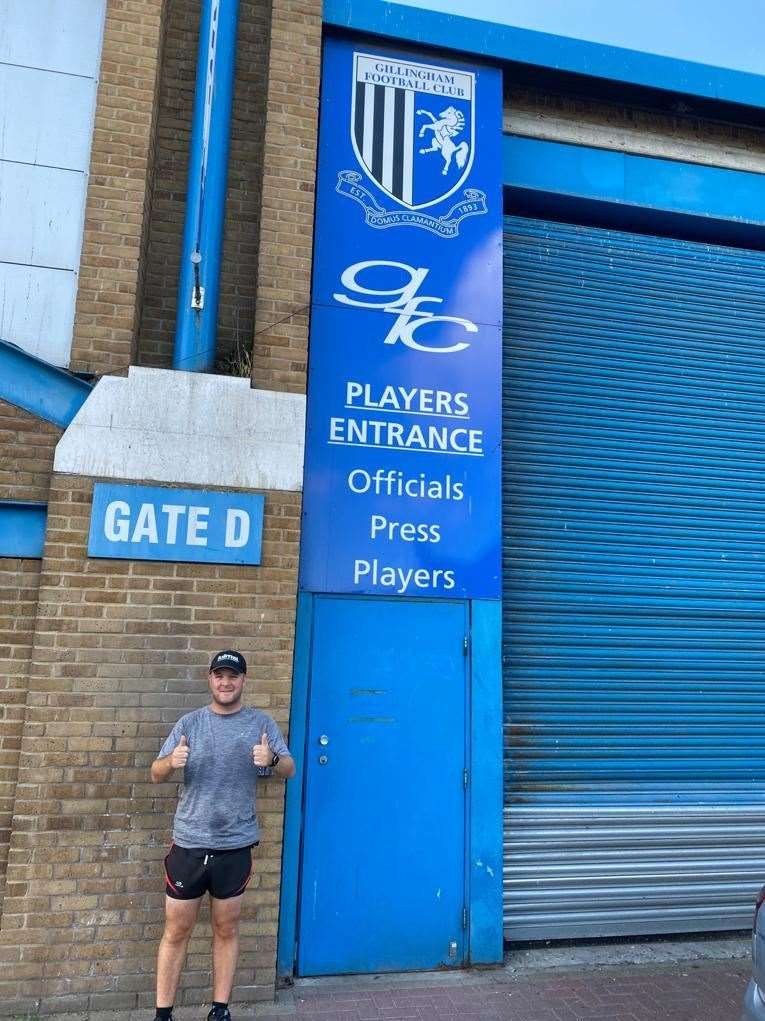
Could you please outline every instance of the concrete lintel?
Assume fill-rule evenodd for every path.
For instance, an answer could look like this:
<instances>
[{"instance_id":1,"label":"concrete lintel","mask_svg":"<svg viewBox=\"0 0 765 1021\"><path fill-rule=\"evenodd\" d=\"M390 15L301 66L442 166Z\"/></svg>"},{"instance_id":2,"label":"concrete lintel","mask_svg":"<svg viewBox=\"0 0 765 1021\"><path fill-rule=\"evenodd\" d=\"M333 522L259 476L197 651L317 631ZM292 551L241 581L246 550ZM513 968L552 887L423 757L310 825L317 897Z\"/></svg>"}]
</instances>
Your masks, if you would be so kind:
<instances>
[{"instance_id":1,"label":"concrete lintel","mask_svg":"<svg viewBox=\"0 0 765 1021\"><path fill-rule=\"evenodd\" d=\"M251 389L249 379L136 367L131 367L127 377L103 377L60 439L55 451L54 472L87 476L266 490L301 491L302 485L305 412L305 395Z\"/></svg>"}]
</instances>

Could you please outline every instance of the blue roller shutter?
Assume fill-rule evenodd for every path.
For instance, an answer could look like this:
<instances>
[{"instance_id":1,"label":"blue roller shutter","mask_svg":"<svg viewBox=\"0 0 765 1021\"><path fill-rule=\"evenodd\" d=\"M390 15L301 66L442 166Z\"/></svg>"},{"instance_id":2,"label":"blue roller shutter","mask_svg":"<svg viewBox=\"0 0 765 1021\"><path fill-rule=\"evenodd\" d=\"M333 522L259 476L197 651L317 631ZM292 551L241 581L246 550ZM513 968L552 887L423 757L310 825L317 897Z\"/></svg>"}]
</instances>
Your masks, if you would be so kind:
<instances>
[{"instance_id":1,"label":"blue roller shutter","mask_svg":"<svg viewBox=\"0 0 765 1021\"><path fill-rule=\"evenodd\" d=\"M505 932L509 940L730 929L749 926L754 896L765 877L765 758L762 735L765 704L765 254L535 220L505 219L504 506L505 860Z\"/></svg>"}]
</instances>

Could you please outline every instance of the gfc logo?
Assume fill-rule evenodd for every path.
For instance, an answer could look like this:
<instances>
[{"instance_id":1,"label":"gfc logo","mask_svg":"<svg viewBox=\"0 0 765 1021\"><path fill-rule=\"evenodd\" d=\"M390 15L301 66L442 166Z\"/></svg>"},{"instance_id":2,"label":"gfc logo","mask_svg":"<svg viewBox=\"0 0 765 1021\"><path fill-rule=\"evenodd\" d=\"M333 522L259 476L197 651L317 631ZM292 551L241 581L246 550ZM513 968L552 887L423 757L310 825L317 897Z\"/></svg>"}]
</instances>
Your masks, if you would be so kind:
<instances>
[{"instance_id":1,"label":"gfc logo","mask_svg":"<svg viewBox=\"0 0 765 1021\"><path fill-rule=\"evenodd\" d=\"M444 344L428 343L428 337L422 332L424 327L450 324L467 333L478 333L478 326L473 322L463 318L437 314L421 309L426 304L443 304L444 298L418 294L430 271L426 268L416 268L403 263L381 260L370 260L356 263L346 268L341 277L341 282L347 293L336 292L333 296L339 304L380 311L396 317L383 342L389 345L401 343L413 350L433 354L457 353L471 346L466 340ZM369 287L366 282L371 275L374 282L380 278L379 270L387 271L386 276L400 279L403 272L405 281L397 287ZM359 280L363 274L365 282Z\"/></svg>"}]
</instances>

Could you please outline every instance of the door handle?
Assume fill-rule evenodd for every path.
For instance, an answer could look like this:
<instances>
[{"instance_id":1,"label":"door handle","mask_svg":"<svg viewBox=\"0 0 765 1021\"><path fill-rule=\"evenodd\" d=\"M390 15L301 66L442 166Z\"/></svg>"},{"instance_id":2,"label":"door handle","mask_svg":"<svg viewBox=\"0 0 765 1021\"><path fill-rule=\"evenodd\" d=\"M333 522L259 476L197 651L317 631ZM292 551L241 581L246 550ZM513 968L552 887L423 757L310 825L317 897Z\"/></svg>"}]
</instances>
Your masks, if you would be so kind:
<instances>
[{"instance_id":1,"label":"door handle","mask_svg":"<svg viewBox=\"0 0 765 1021\"><path fill-rule=\"evenodd\" d=\"M329 737L325 734L323 734L319 737L318 742L322 747L326 747L329 743Z\"/></svg>"}]
</instances>

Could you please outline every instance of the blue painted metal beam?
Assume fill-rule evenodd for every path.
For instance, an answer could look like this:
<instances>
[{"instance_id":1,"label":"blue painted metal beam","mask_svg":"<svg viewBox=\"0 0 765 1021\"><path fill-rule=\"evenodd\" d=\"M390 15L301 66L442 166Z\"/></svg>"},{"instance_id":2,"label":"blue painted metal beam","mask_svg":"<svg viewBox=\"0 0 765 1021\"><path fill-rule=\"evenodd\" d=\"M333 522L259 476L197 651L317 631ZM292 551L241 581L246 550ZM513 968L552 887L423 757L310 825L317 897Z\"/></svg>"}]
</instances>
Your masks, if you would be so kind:
<instances>
[{"instance_id":1,"label":"blue painted metal beam","mask_svg":"<svg viewBox=\"0 0 765 1021\"><path fill-rule=\"evenodd\" d=\"M503 138L503 179L510 211L533 216L585 219L594 224L650 230L678 236L762 248L765 243L765 175L573 145L536 140L507 135Z\"/></svg>"},{"instance_id":2,"label":"blue painted metal beam","mask_svg":"<svg viewBox=\"0 0 765 1021\"><path fill-rule=\"evenodd\" d=\"M232 104L239 0L204 0L202 7L187 192L187 201L178 298L173 368L189 371L210 371L214 366L216 351L216 331Z\"/></svg>"},{"instance_id":3,"label":"blue painted metal beam","mask_svg":"<svg viewBox=\"0 0 765 1021\"><path fill-rule=\"evenodd\" d=\"M92 390L92 385L63 369L58 368L29 354L13 344L0 340L0 399L63 428L69 424Z\"/></svg>"},{"instance_id":4,"label":"blue painted metal beam","mask_svg":"<svg viewBox=\"0 0 765 1021\"><path fill-rule=\"evenodd\" d=\"M765 77L754 74L516 27L382 0L324 0L324 21L329 24L413 42L487 57L666 91L761 108L765 107Z\"/></svg>"},{"instance_id":5,"label":"blue painted metal beam","mask_svg":"<svg viewBox=\"0 0 765 1021\"><path fill-rule=\"evenodd\" d=\"M0 557L42 559L47 515L47 507L45 503L31 502L0 501Z\"/></svg>"},{"instance_id":6,"label":"blue painted metal beam","mask_svg":"<svg viewBox=\"0 0 765 1021\"><path fill-rule=\"evenodd\" d=\"M502 640L502 604L500 600L474 600L471 604L472 659L471 664L471 725L470 882L470 964L499 964L503 960L503 709L501 644Z\"/></svg>"},{"instance_id":7,"label":"blue painted metal beam","mask_svg":"<svg viewBox=\"0 0 765 1021\"><path fill-rule=\"evenodd\" d=\"M290 746L298 765L296 776L286 785L286 792L277 960L277 979L291 980L294 974L297 933L298 893L300 873L300 854L305 772L303 767L307 736L307 720L313 616L315 596L301 591L298 595L289 735Z\"/></svg>"}]
</instances>

